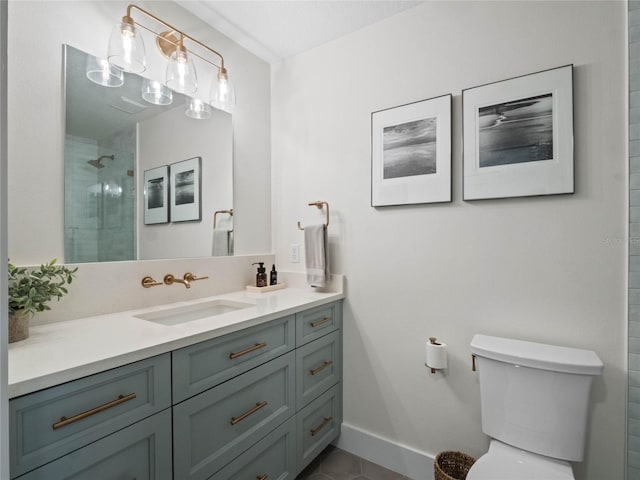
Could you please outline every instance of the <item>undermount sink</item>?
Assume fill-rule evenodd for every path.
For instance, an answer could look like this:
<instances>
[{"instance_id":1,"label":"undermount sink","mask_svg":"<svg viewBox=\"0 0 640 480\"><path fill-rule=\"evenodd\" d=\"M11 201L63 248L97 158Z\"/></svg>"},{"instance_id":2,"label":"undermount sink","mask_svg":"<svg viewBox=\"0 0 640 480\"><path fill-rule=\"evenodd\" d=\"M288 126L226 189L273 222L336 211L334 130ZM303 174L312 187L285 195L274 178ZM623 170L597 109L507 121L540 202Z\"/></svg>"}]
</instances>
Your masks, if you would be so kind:
<instances>
[{"instance_id":1,"label":"undermount sink","mask_svg":"<svg viewBox=\"0 0 640 480\"><path fill-rule=\"evenodd\" d=\"M137 315L134 317L144 320L153 322L164 325L176 325L196 320L232 312L241 309L253 306L252 304L220 299L206 302L190 305L165 309L153 312Z\"/></svg>"}]
</instances>

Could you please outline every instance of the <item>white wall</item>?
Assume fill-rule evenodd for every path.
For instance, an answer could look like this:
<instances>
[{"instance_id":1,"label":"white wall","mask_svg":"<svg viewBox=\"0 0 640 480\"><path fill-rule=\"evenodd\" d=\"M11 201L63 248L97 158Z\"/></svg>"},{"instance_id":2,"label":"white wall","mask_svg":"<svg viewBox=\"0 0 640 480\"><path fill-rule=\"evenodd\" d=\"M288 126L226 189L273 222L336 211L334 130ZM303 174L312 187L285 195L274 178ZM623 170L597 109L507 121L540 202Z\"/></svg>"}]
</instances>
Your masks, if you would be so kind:
<instances>
[{"instance_id":1,"label":"white wall","mask_svg":"<svg viewBox=\"0 0 640 480\"><path fill-rule=\"evenodd\" d=\"M279 64L272 71L272 172L273 234L277 264L283 269L303 270L303 264L288 264L289 245L303 242L295 222L321 221L321 214L305 204L320 198L331 205L330 246L333 271L346 275L344 363L344 420L353 427L431 455L443 450L462 450L479 457L488 445L481 431L477 375L471 372L469 343L475 332L594 349L605 363L604 375L595 382L586 461L575 468L579 480L623 479L625 423L625 307L627 187L626 132L625 2L566 2L430 2ZM468 202L461 201L461 90L468 87L574 63L575 158L576 190L575 195ZM377 208L370 207L370 112L453 92L453 203ZM450 345L450 367L446 375L431 375L424 365L424 344L431 335Z\"/></svg>"},{"instance_id":2,"label":"white wall","mask_svg":"<svg viewBox=\"0 0 640 480\"><path fill-rule=\"evenodd\" d=\"M137 219L139 260L149 259L212 256L213 215L215 211L233 208L232 175L232 128L230 114L215 109L211 118L206 120L187 119L182 105L139 123L138 132L139 138L137 192L144 192L144 171L195 157L201 157L201 221L196 221L149 225L144 225L144 198L140 194L137 206L138 212ZM175 142L176 135L181 138L181 142Z\"/></svg>"},{"instance_id":3,"label":"white wall","mask_svg":"<svg viewBox=\"0 0 640 480\"><path fill-rule=\"evenodd\" d=\"M64 118L62 95L62 44L66 43L94 55L105 57L111 28L125 15L127 2L45 1L9 1L8 113L9 159L9 254L12 261L18 264L40 263L54 257L63 258L63 170ZM223 53L227 69L236 89L238 100L234 118L234 162L235 252L241 254L270 251L270 210L269 65L208 26L172 2L150 1L137 4ZM151 38L146 41L148 69L145 75L151 78L164 79L165 62ZM207 71L203 66L199 71L202 96L208 98ZM146 18L134 12L134 17L142 21Z\"/></svg>"}]
</instances>

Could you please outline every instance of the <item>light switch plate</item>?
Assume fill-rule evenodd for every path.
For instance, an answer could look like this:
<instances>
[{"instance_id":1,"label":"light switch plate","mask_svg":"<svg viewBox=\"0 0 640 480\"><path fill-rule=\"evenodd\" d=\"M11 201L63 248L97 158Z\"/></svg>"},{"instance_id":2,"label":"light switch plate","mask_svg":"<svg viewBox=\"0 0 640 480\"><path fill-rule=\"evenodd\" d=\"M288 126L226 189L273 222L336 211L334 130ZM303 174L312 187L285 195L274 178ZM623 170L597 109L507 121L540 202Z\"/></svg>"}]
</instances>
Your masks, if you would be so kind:
<instances>
[{"instance_id":1,"label":"light switch plate","mask_svg":"<svg viewBox=\"0 0 640 480\"><path fill-rule=\"evenodd\" d=\"M290 254L289 258L291 263L299 263L300 261L300 245L298 244L291 244L290 247Z\"/></svg>"}]
</instances>

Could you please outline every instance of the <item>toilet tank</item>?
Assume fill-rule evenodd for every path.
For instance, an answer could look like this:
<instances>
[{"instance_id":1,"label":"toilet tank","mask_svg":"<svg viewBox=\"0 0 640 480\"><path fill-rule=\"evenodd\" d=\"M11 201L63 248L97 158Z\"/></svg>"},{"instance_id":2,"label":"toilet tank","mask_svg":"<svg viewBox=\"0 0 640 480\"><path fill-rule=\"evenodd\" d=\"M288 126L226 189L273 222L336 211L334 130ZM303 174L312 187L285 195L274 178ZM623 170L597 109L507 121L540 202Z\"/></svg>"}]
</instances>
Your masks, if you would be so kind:
<instances>
[{"instance_id":1,"label":"toilet tank","mask_svg":"<svg viewBox=\"0 0 640 480\"><path fill-rule=\"evenodd\" d=\"M554 458L570 461L579 461L583 459L588 420L590 389L593 377L602 374L603 364L596 354L591 351L529 342L477 334L472 339L471 350L476 362L479 378L483 432L491 437L518 448Z\"/></svg>"}]
</instances>

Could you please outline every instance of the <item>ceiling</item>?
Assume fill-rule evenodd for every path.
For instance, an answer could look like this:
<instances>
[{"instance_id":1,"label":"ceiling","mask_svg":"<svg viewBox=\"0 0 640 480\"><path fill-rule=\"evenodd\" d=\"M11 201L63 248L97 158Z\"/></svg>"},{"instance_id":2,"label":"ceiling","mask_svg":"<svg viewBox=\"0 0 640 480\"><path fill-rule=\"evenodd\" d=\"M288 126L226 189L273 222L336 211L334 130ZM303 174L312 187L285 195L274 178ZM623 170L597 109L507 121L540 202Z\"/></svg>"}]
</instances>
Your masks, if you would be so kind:
<instances>
[{"instance_id":1,"label":"ceiling","mask_svg":"<svg viewBox=\"0 0 640 480\"><path fill-rule=\"evenodd\" d=\"M424 2L424 0L413 1L409 0L317 0L313 1L305 0L174 0L181 6L259 57L270 63L275 63L360 29Z\"/></svg>"}]
</instances>

